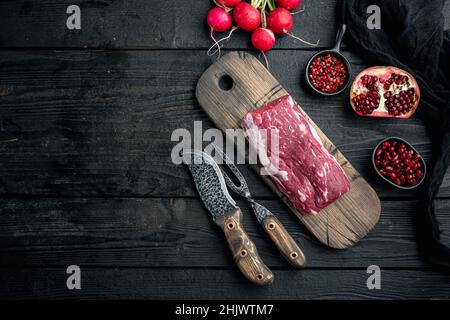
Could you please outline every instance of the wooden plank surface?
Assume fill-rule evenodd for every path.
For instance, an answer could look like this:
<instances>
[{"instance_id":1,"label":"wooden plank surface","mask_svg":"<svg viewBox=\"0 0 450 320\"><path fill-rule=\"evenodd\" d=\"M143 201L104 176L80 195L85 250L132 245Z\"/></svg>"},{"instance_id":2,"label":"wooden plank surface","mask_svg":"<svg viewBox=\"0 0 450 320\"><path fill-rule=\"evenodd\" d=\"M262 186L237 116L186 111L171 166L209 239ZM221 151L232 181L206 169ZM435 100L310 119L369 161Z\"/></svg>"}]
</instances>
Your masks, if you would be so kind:
<instances>
[{"instance_id":1,"label":"wooden plank surface","mask_svg":"<svg viewBox=\"0 0 450 320\"><path fill-rule=\"evenodd\" d=\"M349 298L449 298L448 275L435 271L421 259L415 244L414 201L421 191L405 193L393 190L373 176L369 163L371 149L384 136L394 134L407 138L429 161L431 146L418 116L406 121L362 119L353 115L342 97L319 99L306 90L301 75L307 60L314 50L286 37L277 42L276 48L268 54L272 72L383 198L381 220L374 232L351 250L339 251L325 248L306 231L249 168L241 167L254 194L272 210L280 213L280 219L309 256L311 269L299 272L291 270L266 238L244 204L246 226L268 264L275 269L277 280L274 287L262 290L246 283L233 264L224 243L199 200L187 169L170 162L170 135L176 127L192 130L194 120L201 120L205 130L213 126L198 106L194 96L195 84L202 73L213 61L204 54L210 43L204 20L211 1L193 1L188 7L183 0L152 1L140 0L70 1L82 7L82 30L70 32L65 27L67 2L47 0L3 0L0 4L0 298L217 298L310 299ZM329 47L334 41L337 23L337 0L323 1L303 0L306 11L296 17L293 33L309 40L321 39L320 47ZM65 286L67 265L79 262L83 271L83 291L68 291ZM382 291L369 291L365 286L366 268L370 263L382 266ZM248 35L237 31L226 48L250 50ZM450 226L448 200L439 200L436 207L444 230ZM356 72L367 66L361 58L346 52ZM446 177L439 197L450 197L450 177ZM450 4L448 0L444 12L450 27ZM450 235L445 231L442 237L450 245Z\"/></svg>"},{"instance_id":2,"label":"wooden plank surface","mask_svg":"<svg viewBox=\"0 0 450 320\"><path fill-rule=\"evenodd\" d=\"M235 267L224 238L199 199L80 199L76 198L24 199L1 199L2 216L0 214L0 266L16 265L37 266L64 266L75 264L87 266L154 267ZM383 214L377 227L355 247L344 251L327 248L317 241L299 222L279 200L267 200L260 202L274 212L307 256L308 268L366 268L373 263L383 268L419 268L430 267L422 259L417 249L414 216L417 203L413 201L382 201ZM250 208L243 201L237 201L243 212L245 228L255 243L261 256L270 268L291 269L258 224ZM450 239L450 232L444 228L450 224L450 200L441 200L437 203L444 229L443 238Z\"/></svg>"},{"instance_id":3,"label":"wooden plank surface","mask_svg":"<svg viewBox=\"0 0 450 320\"><path fill-rule=\"evenodd\" d=\"M145 0L124 0L120 1L106 0L95 1L75 0L70 2L47 0L11 0L0 2L0 47L41 48L121 48L148 49L209 48L212 44L205 21L207 12L212 6L212 0L199 0L191 1L188 6L184 0L149 1ZM336 20L335 16L337 0L322 1L319 5L314 4L314 0L303 0L306 11L295 16L295 25L291 33L313 42L320 40L320 47L331 46L335 40ZM66 9L71 4L80 5L82 16L81 30L71 31L66 28ZM238 31L226 46L230 48L249 48L249 33ZM279 40L276 47L298 49L310 47L291 38L285 37Z\"/></svg>"},{"instance_id":4,"label":"wooden plank surface","mask_svg":"<svg viewBox=\"0 0 450 320\"><path fill-rule=\"evenodd\" d=\"M450 299L450 288L449 275L431 271L399 270L386 270L381 272L381 290L369 290L366 283L368 276L365 270L306 270L298 272L284 271L274 271L275 281L272 286L261 288L245 281L240 273L230 270L187 269L183 270L175 269L168 270L135 268L127 269L82 268L82 289L69 291L66 287L67 274L65 268L40 268L36 269L18 268L0 269L0 282L6 284L0 287L0 298L28 299L32 298L59 299L206 299L231 299L236 300L259 299L275 301L279 299L421 299ZM28 288L33 287L33 292Z\"/></svg>"},{"instance_id":5,"label":"wooden plank surface","mask_svg":"<svg viewBox=\"0 0 450 320\"><path fill-rule=\"evenodd\" d=\"M0 6L0 47L37 48L124 48L147 49L209 48L211 44L207 27L204 21L212 1L204 0L191 1L187 7L183 0L167 0L163 1L133 0L122 1L104 0L96 1L74 0L69 3L63 1L45 0L2 0ZM302 0L304 11L295 17L292 33L311 42L320 41L320 47L331 47L334 42L337 28L338 0L317 1L313 0ZM82 30L70 31L66 28L66 10L70 3L80 5L82 16ZM239 30L227 44L227 48L242 49L249 48L248 34ZM277 43L275 48L310 49L310 47L288 37L283 37ZM446 18L446 28L450 27L450 3L447 2L443 12Z\"/></svg>"},{"instance_id":6,"label":"wooden plank surface","mask_svg":"<svg viewBox=\"0 0 450 320\"><path fill-rule=\"evenodd\" d=\"M170 158L171 151L177 142L170 142L172 132L179 127L193 131L194 121L202 121L204 130L214 126L197 104L194 94L196 81L212 60L197 51L172 52L160 51L145 52L57 51L22 52L2 51L0 55L0 105L1 111L0 142L0 194L59 195L198 196L186 167L174 165ZM372 148L387 135L397 135L408 140L429 160L431 145L421 121L416 117L406 121L391 119L369 119L356 116L345 103L346 97L318 98L306 89L301 79L302 72L311 53L299 51L278 51L270 53L273 74L364 177L375 189L381 197L410 197L418 193L395 190L375 176L370 163ZM249 168L241 167L256 197L274 197ZM361 60L353 55L347 54L354 66L354 74L364 67ZM450 179L446 179L440 196L450 196Z\"/></svg>"}]
</instances>

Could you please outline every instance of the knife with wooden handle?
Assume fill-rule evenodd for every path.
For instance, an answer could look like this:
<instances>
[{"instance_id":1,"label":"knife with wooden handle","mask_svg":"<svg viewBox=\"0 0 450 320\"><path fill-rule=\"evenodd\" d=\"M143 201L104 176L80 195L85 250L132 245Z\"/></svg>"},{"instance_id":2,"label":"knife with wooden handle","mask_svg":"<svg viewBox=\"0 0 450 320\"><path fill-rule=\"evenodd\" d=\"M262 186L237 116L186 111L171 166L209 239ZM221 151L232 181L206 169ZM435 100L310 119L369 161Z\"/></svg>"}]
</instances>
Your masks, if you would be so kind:
<instances>
[{"instance_id":1,"label":"knife with wooden handle","mask_svg":"<svg viewBox=\"0 0 450 320\"><path fill-rule=\"evenodd\" d=\"M283 256L292 266L299 268L304 268L306 265L306 259L302 251L292 237L277 218L268 209L251 199L250 201L253 208L260 223Z\"/></svg>"},{"instance_id":2,"label":"knife with wooden handle","mask_svg":"<svg viewBox=\"0 0 450 320\"><path fill-rule=\"evenodd\" d=\"M236 185L227 172L222 169L223 176L226 184L229 188L246 199L251 205L259 222L269 236L285 259L293 266L297 268L304 268L306 265L306 259L302 251L292 237L272 212L252 199L250 191L246 181L242 174L229 158L224 151L214 145L215 149L224 161L224 163L239 182L239 185Z\"/></svg>"},{"instance_id":3,"label":"knife with wooden handle","mask_svg":"<svg viewBox=\"0 0 450 320\"><path fill-rule=\"evenodd\" d=\"M234 260L240 270L245 277L252 282L259 285L266 285L273 282L274 275L264 263L259 255L255 245L245 231L242 225L242 215L240 209L228 192L223 175L218 165L213 158L201 151L197 150L185 150L183 153L183 160L191 172L197 189L201 198L216 224L222 229L232 252Z\"/></svg>"},{"instance_id":4,"label":"knife with wooden handle","mask_svg":"<svg viewBox=\"0 0 450 320\"><path fill-rule=\"evenodd\" d=\"M271 283L273 280L273 274L263 262L260 258L255 245L246 233L242 226L241 220L242 218L241 210L238 208L226 215L214 221L221 227L226 237L231 250L232 251L234 260L238 267L247 279L257 284L263 285Z\"/></svg>"}]
</instances>

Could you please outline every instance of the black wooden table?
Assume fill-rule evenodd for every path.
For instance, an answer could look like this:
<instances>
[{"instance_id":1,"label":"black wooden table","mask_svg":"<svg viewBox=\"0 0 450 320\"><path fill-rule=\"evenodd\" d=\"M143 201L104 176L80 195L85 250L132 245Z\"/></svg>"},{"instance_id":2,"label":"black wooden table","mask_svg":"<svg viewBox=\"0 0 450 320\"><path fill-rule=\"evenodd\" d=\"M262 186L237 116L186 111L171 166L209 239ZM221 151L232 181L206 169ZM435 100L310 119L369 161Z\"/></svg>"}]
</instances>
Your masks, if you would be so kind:
<instances>
[{"instance_id":1,"label":"black wooden table","mask_svg":"<svg viewBox=\"0 0 450 320\"><path fill-rule=\"evenodd\" d=\"M354 247L343 251L329 249L313 238L298 221L249 168L241 166L256 197L278 215L308 257L309 267L304 272L291 269L264 234L246 204L239 202L245 213L245 224L262 257L275 273L276 282L269 288L256 287L246 282L233 263L224 240L200 201L186 167L173 165L170 155L172 149L171 134L177 127L192 130L194 121L202 121L204 129L213 127L194 97L195 85L201 74L214 61L205 54L210 44L204 18L211 2L206 0L185 1L109 0L91 1L11 0L0 3L0 296L6 298L131 298L154 299L178 298L295 299L362 298L450 298L450 277L423 261L417 250L413 214L417 192L400 192L379 181L370 169L370 154L375 144L386 135L405 137L429 160L431 145L421 120L416 117L406 121L358 118L345 103L346 97L319 98L305 89L301 76L308 58L314 51L289 38L282 39L268 55L272 73L300 104L377 191L382 201L382 214L379 224L370 235ZM304 0L305 12L297 16L293 33L310 40L320 39L321 48L332 46L337 28L336 0L320 1ZM450 244L450 180L448 176L440 192L437 206L443 222L444 238ZM81 6L82 30L68 30L66 9L71 3ZM70 264L81 267L82 290L68 290L66 269ZM366 284L370 264L381 267L381 290L369 290ZM249 50L248 37L239 31L226 46L230 50ZM363 58L345 50L357 73L367 66ZM450 4L445 11L450 26Z\"/></svg>"}]
</instances>

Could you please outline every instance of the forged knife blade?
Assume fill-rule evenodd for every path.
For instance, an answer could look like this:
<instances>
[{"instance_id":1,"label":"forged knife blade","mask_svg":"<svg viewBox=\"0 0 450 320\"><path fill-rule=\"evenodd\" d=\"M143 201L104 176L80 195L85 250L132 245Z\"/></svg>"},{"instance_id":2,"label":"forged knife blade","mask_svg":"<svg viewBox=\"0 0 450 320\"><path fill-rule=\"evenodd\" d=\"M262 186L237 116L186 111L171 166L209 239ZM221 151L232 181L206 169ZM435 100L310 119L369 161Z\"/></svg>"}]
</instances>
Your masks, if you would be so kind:
<instances>
[{"instance_id":1,"label":"forged knife blade","mask_svg":"<svg viewBox=\"0 0 450 320\"><path fill-rule=\"evenodd\" d=\"M218 164L207 154L198 150L185 150L183 153L184 161L191 173L200 196L206 207L211 214L214 221L223 231L233 255L234 260L240 270L247 279L254 283L261 285L266 285L272 283L274 278L273 274L263 262L258 253L255 245L243 228L242 223L242 212L228 192L224 178Z\"/></svg>"}]
</instances>

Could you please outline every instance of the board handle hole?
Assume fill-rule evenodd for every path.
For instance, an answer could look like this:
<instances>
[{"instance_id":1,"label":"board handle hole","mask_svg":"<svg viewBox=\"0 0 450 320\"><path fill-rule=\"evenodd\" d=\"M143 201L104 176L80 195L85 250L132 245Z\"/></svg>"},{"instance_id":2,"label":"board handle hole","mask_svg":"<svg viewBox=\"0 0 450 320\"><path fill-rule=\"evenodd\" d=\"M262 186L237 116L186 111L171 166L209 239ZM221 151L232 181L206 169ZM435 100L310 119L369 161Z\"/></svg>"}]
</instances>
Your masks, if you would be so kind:
<instances>
[{"instance_id":1,"label":"board handle hole","mask_svg":"<svg viewBox=\"0 0 450 320\"><path fill-rule=\"evenodd\" d=\"M234 82L232 78L228 75L223 75L219 80L219 87L224 91L229 91L233 88Z\"/></svg>"}]
</instances>

